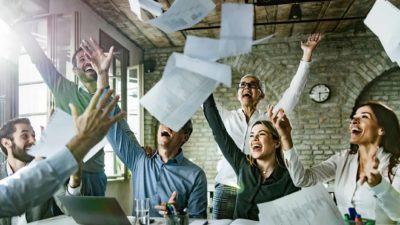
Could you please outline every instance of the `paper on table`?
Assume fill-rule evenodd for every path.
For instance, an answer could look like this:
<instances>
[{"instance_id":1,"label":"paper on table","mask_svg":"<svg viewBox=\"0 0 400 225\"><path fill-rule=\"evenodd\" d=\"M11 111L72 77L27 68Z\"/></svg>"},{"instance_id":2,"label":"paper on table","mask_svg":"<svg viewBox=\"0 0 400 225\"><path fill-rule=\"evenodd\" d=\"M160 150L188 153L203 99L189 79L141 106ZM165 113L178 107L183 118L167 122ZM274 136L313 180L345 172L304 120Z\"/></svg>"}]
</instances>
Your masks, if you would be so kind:
<instances>
[{"instance_id":1,"label":"paper on table","mask_svg":"<svg viewBox=\"0 0 400 225\"><path fill-rule=\"evenodd\" d=\"M304 188L299 191L283 197L276 200L260 204L258 203L260 224L277 225L290 225L294 224L299 225L320 224L329 225L343 225L344 222L340 213L328 192L326 190L321 184L319 184L312 187Z\"/></svg>"},{"instance_id":2,"label":"paper on table","mask_svg":"<svg viewBox=\"0 0 400 225\"><path fill-rule=\"evenodd\" d=\"M27 153L33 156L48 157L54 154L64 148L69 141L75 134L74 122L71 116L60 109L56 108L47 126L42 135L40 142L32 147ZM92 148L86 155L82 161L85 162L98 152L107 142L105 138Z\"/></svg>"},{"instance_id":3,"label":"paper on table","mask_svg":"<svg viewBox=\"0 0 400 225\"><path fill-rule=\"evenodd\" d=\"M364 21L365 24L377 35L381 42L386 52L390 58L394 62L400 60L400 49L399 45L400 41L400 10L398 9L388 1L382 0L377 0Z\"/></svg>"},{"instance_id":4,"label":"paper on table","mask_svg":"<svg viewBox=\"0 0 400 225\"><path fill-rule=\"evenodd\" d=\"M220 42L219 49L220 53L219 55L223 57L233 56L250 52L252 47L253 23L253 5L247 4L240 4L226 3L222 5L221 14L221 21Z\"/></svg>"},{"instance_id":5,"label":"paper on table","mask_svg":"<svg viewBox=\"0 0 400 225\"><path fill-rule=\"evenodd\" d=\"M231 69L229 66L212 62L196 59L177 53L173 53L168 60L161 80L149 91L142 98L140 102L146 109L162 123L175 131L177 131L187 122L200 106L216 87L218 83L223 83L229 87L231 84Z\"/></svg>"},{"instance_id":6,"label":"paper on table","mask_svg":"<svg viewBox=\"0 0 400 225\"><path fill-rule=\"evenodd\" d=\"M147 21L152 25L167 33L174 32L183 29L191 27L199 22L211 12L215 7L215 5L212 0L176 0L172 5L168 11L163 14L160 17Z\"/></svg>"}]
</instances>

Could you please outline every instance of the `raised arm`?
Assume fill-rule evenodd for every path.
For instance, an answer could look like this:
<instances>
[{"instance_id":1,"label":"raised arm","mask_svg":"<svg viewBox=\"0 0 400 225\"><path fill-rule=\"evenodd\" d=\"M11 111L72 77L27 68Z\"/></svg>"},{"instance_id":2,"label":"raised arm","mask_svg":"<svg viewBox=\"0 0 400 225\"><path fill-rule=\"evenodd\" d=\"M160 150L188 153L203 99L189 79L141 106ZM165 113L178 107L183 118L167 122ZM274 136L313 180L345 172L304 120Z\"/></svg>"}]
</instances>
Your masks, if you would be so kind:
<instances>
[{"instance_id":1,"label":"raised arm","mask_svg":"<svg viewBox=\"0 0 400 225\"><path fill-rule=\"evenodd\" d=\"M321 39L320 33L315 33L308 37L307 41L301 42L301 47L303 51L303 56L297 71L292 80L289 87L285 91L282 97L276 105L275 108L277 110L282 108L287 114L291 114L297 104L304 89L306 83L308 79L309 69L309 64L311 61L313 52Z\"/></svg>"},{"instance_id":2,"label":"raised arm","mask_svg":"<svg viewBox=\"0 0 400 225\"><path fill-rule=\"evenodd\" d=\"M282 147L284 153L284 157L287 168L295 186L299 187L303 187L312 186L320 182L326 182L334 179L336 173L337 163L344 159L338 154L337 154L325 161L309 169L305 169L298 156L294 149L291 134L292 129L288 118L283 110L281 109L274 113L273 112L273 106L268 106L267 110L267 114L270 120L276 128L280 136Z\"/></svg>"},{"instance_id":3,"label":"raised arm","mask_svg":"<svg viewBox=\"0 0 400 225\"><path fill-rule=\"evenodd\" d=\"M204 102L203 107L204 114L211 129L215 140L216 141L224 156L236 172L237 173L240 166L246 158L245 154L237 147L235 143L226 130L221 118L219 114L214 100L213 95L210 95L206 101Z\"/></svg>"},{"instance_id":4,"label":"raised arm","mask_svg":"<svg viewBox=\"0 0 400 225\"><path fill-rule=\"evenodd\" d=\"M98 90L95 94L88 107L82 115L78 116L76 107L71 106L71 110L74 120L77 133L69 142L66 147L51 157L34 164L25 167L13 175L0 181L0 217L7 217L19 215L27 209L49 199L54 192L64 183L68 176L74 172L78 167L77 162L81 161L88 151L104 137L111 125L122 118L126 114L122 113L110 118L108 115L113 107L117 104L117 100L109 103L102 101L99 103L99 107L96 107L102 90ZM105 95L109 97L113 93L110 91Z\"/></svg>"}]
</instances>

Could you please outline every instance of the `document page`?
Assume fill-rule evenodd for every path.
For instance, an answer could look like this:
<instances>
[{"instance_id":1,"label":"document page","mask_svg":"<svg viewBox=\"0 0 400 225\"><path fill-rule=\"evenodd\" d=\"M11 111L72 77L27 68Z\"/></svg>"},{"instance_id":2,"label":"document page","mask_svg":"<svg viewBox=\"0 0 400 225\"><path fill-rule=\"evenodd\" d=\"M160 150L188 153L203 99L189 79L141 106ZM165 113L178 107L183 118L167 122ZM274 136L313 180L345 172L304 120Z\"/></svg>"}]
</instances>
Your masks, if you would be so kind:
<instances>
[{"instance_id":1,"label":"document page","mask_svg":"<svg viewBox=\"0 0 400 225\"><path fill-rule=\"evenodd\" d=\"M344 222L340 213L328 192L321 184L319 184L314 186L306 188L278 199L269 202L258 204L260 224L277 225L294 225L292 224L301 225L317 224L332 225L344 225Z\"/></svg>"},{"instance_id":2,"label":"document page","mask_svg":"<svg viewBox=\"0 0 400 225\"><path fill-rule=\"evenodd\" d=\"M209 14L215 7L215 5L212 0L175 0L169 10L157 18L147 21L152 25L158 28L166 33L170 33L191 27L199 22Z\"/></svg>"},{"instance_id":3,"label":"document page","mask_svg":"<svg viewBox=\"0 0 400 225\"><path fill-rule=\"evenodd\" d=\"M399 62L400 60L400 10L393 5L389 1L383 0L377 0L364 21L364 22L369 29L377 35L390 59L394 62Z\"/></svg>"},{"instance_id":4,"label":"document page","mask_svg":"<svg viewBox=\"0 0 400 225\"><path fill-rule=\"evenodd\" d=\"M231 86L231 68L226 65L189 57L178 53L173 53L168 60L161 80L141 98L140 102L149 112L161 122L173 130L178 131L192 116L209 95L211 94L219 83L223 83L227 86Z\"/></svg>"},{"instance_id":5,"label":"document page","mask_svg":"<svg viewBox=\"0 0 400 225\"><path fill-rule=\"evenodd\" d=\"M56 153L65 147L65 146L71 139L76 134L75 130L74 123L72 116L66 113L60 109L56 108L53 115L50 119L48 124L42 135L41 140L28 151L28 155L29 154L33 156L44 157L48 157ZM84 158L82 162L85 162L98 152L107 142L106 138L102 138L104 139L101 141L90 150Z\"/></svg>"}]
</instances>

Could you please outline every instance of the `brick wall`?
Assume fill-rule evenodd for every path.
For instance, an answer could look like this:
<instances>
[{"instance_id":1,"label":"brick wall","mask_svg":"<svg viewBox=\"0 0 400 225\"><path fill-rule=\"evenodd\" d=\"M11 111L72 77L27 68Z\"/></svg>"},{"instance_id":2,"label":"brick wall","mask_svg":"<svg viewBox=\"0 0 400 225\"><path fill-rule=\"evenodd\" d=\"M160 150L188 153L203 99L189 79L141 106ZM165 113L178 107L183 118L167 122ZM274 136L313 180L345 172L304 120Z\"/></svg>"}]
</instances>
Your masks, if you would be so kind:
<instances>
[{"instance_id":1,"label":"brick wall","mask_svg":"<svg viewBox=\"0 0 400 225\"><path fill-rule=\"evenodd\" d=\"M374 99L378 96L384 100L389 100L388 104L400 113L400 99L399 95L400 83L400 72L392 72L396 65L391 63L384 52L378 40L371 33L355 34L330 34L324 35L323 39L315 52L308 81L299 103L291 117L294 142L304 163L309 166L324 160L337 151L347 148L349 144L347 130L351 110L356 100L365 87L365 97ZM240 105L236 97L236 86L241 76L246 73L252 73L259 76L266 83L266 99L258 105L260 109L265 108L268 103L275 104L289 84L297 69L302 53L300 46L300 39L304 37L274 38L267 44L255 46L250 54L243 55L222 60L226 64L231 65L233 70L233 88L219 87L214 94L218 103L229 109L237 109ZM194 131L188 143L184 145L185 156L191 159L206 171L209 181L212 182L216 174L216 164L221 156L216 150L216 145L200 108L193 117ZM167 49L146 49L145 54L145 59L152 58L158 62L154 72L145 74L145 91L149 90L160 78L167 59L172 52L182 52L182 48ZM311 87L318 83L324 83L331 87L331 98L326 102L321 104L315 103L309 98L308 93ZM155 136L157 128L157 122L149 113L145 111L145 144L155 146Z\"/></svg>"}]
</instances>

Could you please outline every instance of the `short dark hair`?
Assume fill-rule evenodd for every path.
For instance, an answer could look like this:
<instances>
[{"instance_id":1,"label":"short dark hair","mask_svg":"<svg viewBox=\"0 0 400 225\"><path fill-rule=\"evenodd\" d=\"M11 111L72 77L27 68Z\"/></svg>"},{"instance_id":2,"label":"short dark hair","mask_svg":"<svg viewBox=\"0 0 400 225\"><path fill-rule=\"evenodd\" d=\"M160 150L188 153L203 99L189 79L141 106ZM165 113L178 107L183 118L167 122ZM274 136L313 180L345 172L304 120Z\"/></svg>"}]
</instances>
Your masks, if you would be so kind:
<instances>
[{"instance_id":1,"label":"short dark hair","mask_svg":"<svg viewBox=\"0 0 400 225\"><path fill-rule=\"evenodd\" d=\"M83 50L80 46L75 52L72 57L71 60L71 62L73 66L73 68L76 68L77 66L76 57L79 52L83 51Z\"/></svg>"},{"instance_id":2,"label":"short dark hair","mask_svg":"<svg viewBox=\"0 0 400 225\"><path fill-rule=\"evenodd\" d=\"M189 135L189 138L193 130L193 128L191 119L189 119L185 124L179 131L180 131L184 133Z\"/></svg>"},{"instance_id":3,"label":"short dark hair","mask_svg":"<svg viewBox=\"0 0 400 225\"><path fill-rule=\"evenodd\" d=\"M30 120L27 118L18 118L7 121L0 129L0 147L4 154L7 155L7 149L2 145L1 140L4 138L8 139L12 141L13 141L13 135L16 130L15 124L26 124L31 125Z\"/></svg>"}]
</instances>

